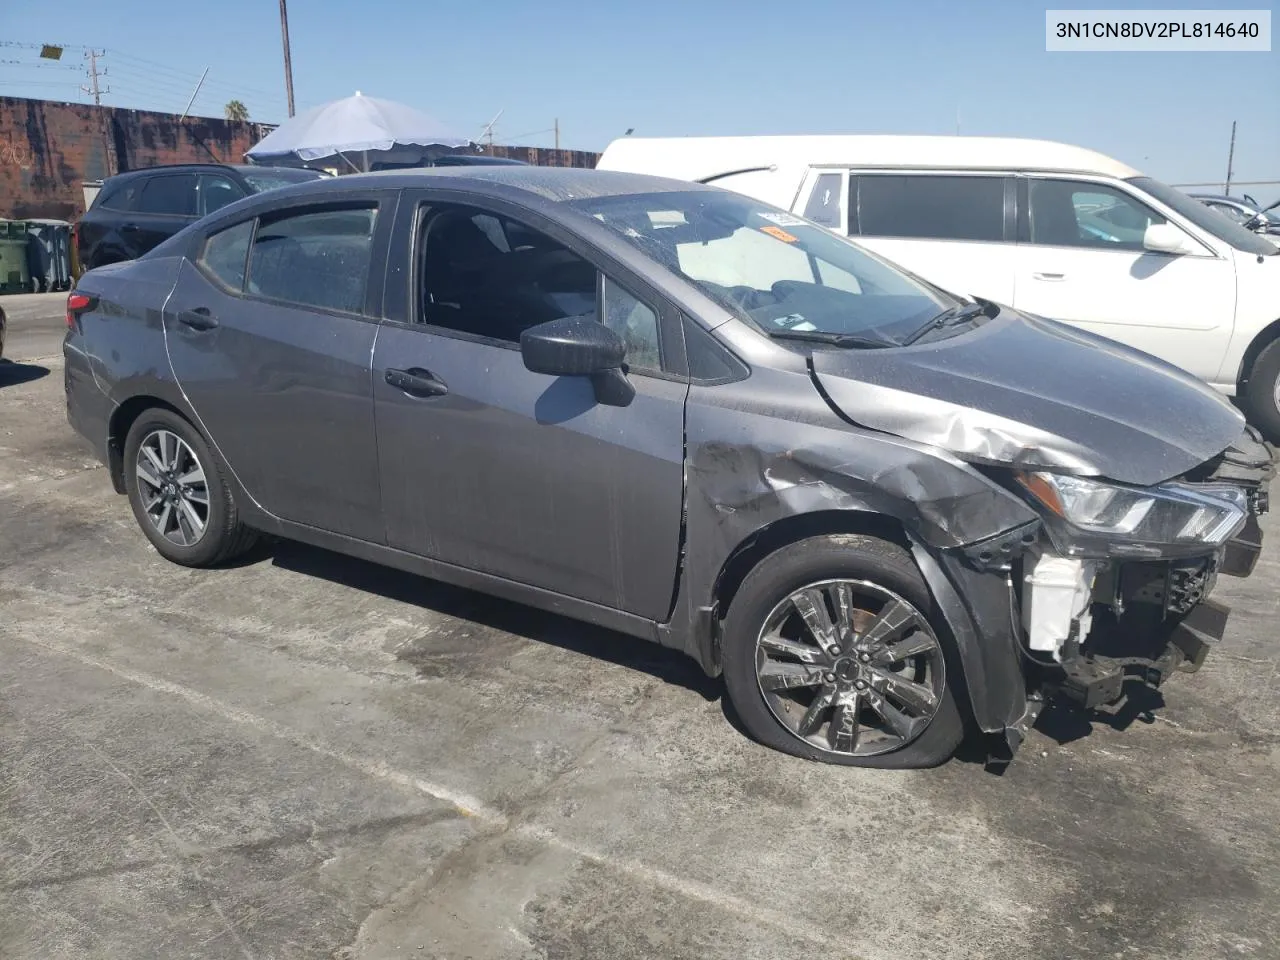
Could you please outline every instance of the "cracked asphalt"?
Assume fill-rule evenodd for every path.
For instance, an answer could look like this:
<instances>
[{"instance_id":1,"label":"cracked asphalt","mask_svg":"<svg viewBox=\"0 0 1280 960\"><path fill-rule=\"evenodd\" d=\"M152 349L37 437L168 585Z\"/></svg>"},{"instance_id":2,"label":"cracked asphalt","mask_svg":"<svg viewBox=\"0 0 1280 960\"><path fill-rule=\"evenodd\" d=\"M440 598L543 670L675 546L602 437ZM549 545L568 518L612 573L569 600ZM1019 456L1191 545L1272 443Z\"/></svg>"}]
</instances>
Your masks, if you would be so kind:
<instances>
[{"instance_id":1,"label":"cracked asphalt","mask_svg":"<svg viewBox=\"0 0 1280 960\"><path fill-rule=\"evenodd\" d=\"M690 661L632 639L303 546L278 544L229 569L195 572L162 561L136 529L130 510L64 420L59 296L5 298L12 363L0 364L0 957L17 958L327 957L332 958L774 958L798 954L845 958L1280 958L1280 720L1277 635L1280 523L1267 516L1268 547L1253 579L1222 581L1218 593L1235 607L1226 637L1198 675L1174 677L1150 712L1109 719L1051 710L1002 777L962 758L930 772L856 771L795 761L750 742L726 718L718 688Z\"/></svg>"}]
</instances>

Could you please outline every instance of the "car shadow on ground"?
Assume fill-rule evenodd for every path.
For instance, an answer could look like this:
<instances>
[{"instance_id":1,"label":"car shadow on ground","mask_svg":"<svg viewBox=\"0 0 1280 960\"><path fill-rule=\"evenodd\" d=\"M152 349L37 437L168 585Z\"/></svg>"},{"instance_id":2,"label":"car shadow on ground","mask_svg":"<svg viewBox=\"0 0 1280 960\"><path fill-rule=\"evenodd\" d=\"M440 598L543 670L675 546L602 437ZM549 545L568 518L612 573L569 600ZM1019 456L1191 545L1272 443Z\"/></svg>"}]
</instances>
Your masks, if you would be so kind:
<instances>
[{"instance_id":1,"label":"car shadow on ground","mask_svg":"<svg viewBox=\"0 0 1280 960\"><path fill-rule=\"evenodd\" d=\"M1114 708L1087 710L1073 704L1059 700L1050 700L1036 722L1036 729L1062 746L1087 737L1097 724L1122 732L1135 723L1150 725L1156 722L1155 711L1165 705L1164 697L1160 692L1136 680L1128 680L1124 688L1124 697Z\"/></svg>"},{"instance_id":2,"label":"car shadow on ground","mask_svg":"<svg viewBox=\"0 0 1280 960\"><path fill-rule=\"evenodd\" d=\"M50 369L37 364L17 362L9 360L0 359L0 388L19 385L34 381L50 374Z\"/></svg>"},{"instance_id":3,"label":"car shadow on ground","mask_svg":"<svg viewBox=\"0 0 1280 960\"><path fill-rule=\"evenodd\" d=\"M709 702L721 697L722 681L708 677L691 657L650 642L506 600L296 542L280 540L264 544L243 559L250 563L270 557L272 563L286 570L318 578L416 606L485 627L613 663L692 690ZM737 726L726 698L722 698L728 719Z\"/></svg>"}]
</instances>

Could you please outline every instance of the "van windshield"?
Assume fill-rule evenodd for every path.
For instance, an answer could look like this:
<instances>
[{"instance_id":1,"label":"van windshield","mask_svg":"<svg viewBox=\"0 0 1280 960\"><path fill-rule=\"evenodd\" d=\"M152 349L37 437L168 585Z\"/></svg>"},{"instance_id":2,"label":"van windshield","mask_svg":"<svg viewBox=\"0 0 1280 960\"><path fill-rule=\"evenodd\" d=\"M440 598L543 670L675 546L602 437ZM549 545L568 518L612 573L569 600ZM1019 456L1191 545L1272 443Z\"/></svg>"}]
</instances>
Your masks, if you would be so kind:
<instances>
[{"instance_id":1,"label":"van windshield","mask_svg":"<svg viewBox=\"0 0 1280 960\"><path fill-rule=\"evenodd\" d=\"M814 223L738 194L717 189L593 198L572 201L572 205L601 221L637 248L689 282L730 311L773 337L794 334L829 335L872 340L883 347L901 344L933 317L961 303L958 299L907 274Z\"/></svg>"},{"instance_id":2,"label":"van windshield","mask_svg":"<svg viewBox=\"0 0 1280 960\"><path fill-rule=\"evenodd\" d=\"M1127 181L1173 209L1192 223L1235 248L1244 252L1257 255L1275 255L1280 253L1280 247L1203 203L1174 188L1148 177L1133 177Z\"/></svg>"}]
</instances>

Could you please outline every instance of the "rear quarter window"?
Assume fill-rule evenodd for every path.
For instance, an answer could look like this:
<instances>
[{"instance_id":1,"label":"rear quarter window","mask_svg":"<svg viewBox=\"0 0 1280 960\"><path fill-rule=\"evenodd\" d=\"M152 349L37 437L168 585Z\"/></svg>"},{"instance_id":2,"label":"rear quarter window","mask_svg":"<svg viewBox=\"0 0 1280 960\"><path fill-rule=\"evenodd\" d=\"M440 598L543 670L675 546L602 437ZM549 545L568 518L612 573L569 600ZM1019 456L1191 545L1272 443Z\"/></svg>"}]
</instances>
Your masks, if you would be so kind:
<instances>
[{"instance_id":1,"label":"rear quarter window","mask_svg":"<svg viewBox=\"0 0 1280 960\"><path fill-rule=\"evenodd\" d=\"M132 209L136 197L138 185L137 180L124 183L104 186L91 207L117 211L127 211Z\"/></svg>"},{"instance_id":2,"label":"rear quarter window","mask_svg":"<svg viewBox=\"0 0 1280 960\"><path fill-rule=\"evenodd\" d=\"M255 221L250 220L218 231L207 238L197 262L201 269L220 284L232 291L239 292L243 290L246 274L247 258Z\"/></svg>"}]
</instances>

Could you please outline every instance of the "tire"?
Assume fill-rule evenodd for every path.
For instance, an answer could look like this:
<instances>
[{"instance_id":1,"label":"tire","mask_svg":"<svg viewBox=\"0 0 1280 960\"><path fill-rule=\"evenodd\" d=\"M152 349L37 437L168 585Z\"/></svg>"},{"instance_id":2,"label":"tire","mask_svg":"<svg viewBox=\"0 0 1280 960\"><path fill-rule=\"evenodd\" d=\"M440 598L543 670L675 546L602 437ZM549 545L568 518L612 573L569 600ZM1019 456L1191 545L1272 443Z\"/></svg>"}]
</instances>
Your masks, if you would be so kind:
<instances>
[{"instance_id":1,"label":"tire","mask_svg":"<svg viewBox=\"0 0 1280 960\"><path fill-rule=\"evenodd\" d=\"M238 510L218 463L204 439L188 421L166 408L150 408L139 416L129 430L124 447L124 482L137 523L159 553L171 562L190 567L209 567L224 563L251 549L259 535L240 521ZM140 456L146 458L152 478L165 481L165 473L157 468L157 462L142 451L145 445L164 462L170 449L178 451L170 476L194 478L192 459L203 476L203 492L198 479L182 485L173 483L171 495L141 477L138 465ZM181 454L180 447L167 438L174 437L184 445L190 457ZM188 519L193 515L204 522L199 529ZM167 515L157 494L171 506ZM163 517L167 532L162 532L157 522ZM205 500L203 508L198 499L202 492ZM177 500L186 499L186 508Z\"/></svg>"},{"instance_id":2,"label":"tire","mask_svg":"<svg viewBox=\"0 0 1280 960\"><path fill-rule=\"evenodd\" d=\"M758 741L783 752L811 760L851 766L897 769L932 767L949 760L965 737L965 724L955 696L963 682L958 653L935 608L929 590L907 549L874 537L842 534L811 537L780 549L760 562L747 576L736 593L723 624L722 663L728 695L745 728ZM801 589L818 584L822 592L844 588L829 586L836 580L854 581L853 606L862 610L837 659L824 652L788 598ZM806 737L786 725L780 717L792 718L803 732L815 700L833 691L837 703L858 704L840 714L857 718L854 752L836 747L849 742L834 740L837 714L832 707L822 711L829 719ZM910 614L909 625L887 635L903 651L906 643L932 647L912 660L886 660L888 647L875 654L866 653L877 631L871 625L890 609ZM792 653L776 653L759 642L765 627L781 616L791 616L773 635L821 653L823 664L812 658L791 663ZM931 693L933 702L910 722L909 735L892 734L889 727L903 728L901 715L891 724L888 718L904 704L895 698L909 690L919 704L919 690ZM760 673L784 668L790 673L804 673L805 683L766 696ZM829 592L826 611L831 621L839 601ZM821 667L823 682L815 686L811 670ZM884 665L902 661L906 675ZM799 639L793 642L781 636L789 628ZM870 707L868 698L878 698L880 707ZM851 688L859 684L864 688L856 695ZM915 679L918 683L902 684L900 679ZM848 655L861 644L863 653ZM868 664L851 662L870 657Z\"/></svg>"},{"instance_id":3,"label":"tire","mask_svg":"<svg viewBox=\"0 0 1280 960\"><path fill-rule=\"evenodd\" d=\"M1280 444L1280 395L1280 349L1280 340L1275 340L1263 349L1253 363L1245 390L1245 398L1249 420L1259 428L1267 440L1274 444Z\"/></svg>"}]
</instances>

